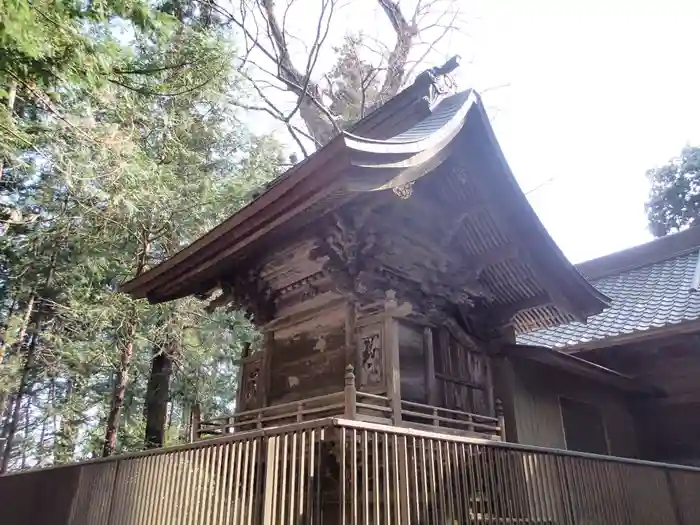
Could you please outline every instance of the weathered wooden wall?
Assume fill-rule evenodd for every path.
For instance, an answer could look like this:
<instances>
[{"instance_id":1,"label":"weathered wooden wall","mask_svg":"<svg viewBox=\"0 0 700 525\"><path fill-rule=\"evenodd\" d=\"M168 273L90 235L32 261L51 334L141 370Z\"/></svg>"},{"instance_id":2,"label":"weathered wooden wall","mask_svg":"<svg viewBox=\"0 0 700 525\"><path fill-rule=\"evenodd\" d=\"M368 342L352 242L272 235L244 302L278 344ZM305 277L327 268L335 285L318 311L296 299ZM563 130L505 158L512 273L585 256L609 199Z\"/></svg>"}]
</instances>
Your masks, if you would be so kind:
<instances>
[{"instance_id":1,"label":"weathered wooden wall","mask_svg":"<svg viewBox=\"0 0 700 525\"><path fill-rule=\"evenodd\" d=\"M423 330L420 326L403 323L399 323L399 330L401 393L402 399L419 403L429 403L425 372L426 366L426 355L424 344Z\"/></svg>"},{"instance_id":2,"label":"weathered wooden wall","mask_svg":"<svg viewBox=\"0 0 700 525\"><path fill-rule=\"evenodd\" d=\"M345 322L346 306L343 302L329 305L327 310L304 322L299 323L291 327L274 332L271 349L270 382L268 404L272 404L296 400L341 391L343 387L346 362L345 339Z\"/></svg>"},{"instance_id":3,"label":"weathered wooden wall","mask_svg":"<svg viewBox=\"0 0 700 525\"><path fill-rule=\"evenodd\" d=\"M239 397L242 409L257 408L337 392L343 389L345 367L348 361L345 328L348 312L348 301L335 290L328 274L322 270L326 259L311 256L316 244L313 239L295 240L271 255L264 261L260 274L275 302L275 317L263 326L264 340L262 351L245 360L241 377L242 391Z\"/></svg>"},{"instance_id":4,"label":"weathered wooden wall","mask_svg":"<svg viewBox=\"0 0 700 525\"><path fill-rule=\"evenodd\" d=\"M323 272L324 259L315 259L310 255L316 244L311 240L304 240L293 244L270 259L264 267L262 275L274 290L277 297L276 318L264 328L267 334L269 355L266 405L293 401L339 391L343 388L343 379L347 358L345 339L345 328L347 313L347 301L335 291L328 275Z\"/></svg>"},{"instance_id":5,"label":"weathered wooden wall","mask_svg":"<svg viewBox=\"0 0 700 525\"><path fill-rule=\"evenodd\" d=\"M661 389L667 395L661 398L641 400L633 405L639 431L642 456L647 459L696 465L700 465L700 334L679 334L631 344L622 347L605 348L592 352L587 352L581 356L610 367Z\"/></svg>"},{"instance_id":6,"label":"weathered wooden wall","mask_svg":"<svg viewBox=\"0 0 700 525\"><path fill-rule=\"evenodd\" d=\"M559 398L561 396L595 405L600 408L606 429L610 454L625 457L636 457L639 452L633 416L623 394L611 388L566 372L528 361L510 358L514 373L512 382L513 396L512 400L518 443L566 449L566 445Z\"/></svg>"},{"instance_id":7,"label":"weathered wooden wall","mask_svg":"<svg viewBox=\"0 0 700 525\"><path fill-rule=\"evenodd\" d=\"M494 415L494 406L490 358L486 351L486 345L466 334L453 322L437 327L426 327L403 320L399 326L401 387L402 399L467 412L485 415ZM428 363L432 356L433 364Z\"/></svg>"}]
</instances>

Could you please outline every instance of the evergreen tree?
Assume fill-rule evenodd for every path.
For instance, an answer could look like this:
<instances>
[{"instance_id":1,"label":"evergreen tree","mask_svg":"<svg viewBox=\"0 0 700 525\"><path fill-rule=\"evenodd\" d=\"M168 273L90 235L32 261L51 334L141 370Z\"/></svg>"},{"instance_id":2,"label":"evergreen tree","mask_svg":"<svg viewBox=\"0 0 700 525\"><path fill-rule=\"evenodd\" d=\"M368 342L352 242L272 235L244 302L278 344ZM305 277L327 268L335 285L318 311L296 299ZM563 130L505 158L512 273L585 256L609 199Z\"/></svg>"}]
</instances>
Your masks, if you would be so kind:
<instances>
[{"instance_id":1,"label":"evergreen tree","mask_svg":"<svg viewBox=\"0 0 700 525\"><path fill-rule=\"evenodd\" d=\"M663 166L649 170L647 175L651 183L650 197L646 206L651 232L658 237L700 224L700 147L687 146L681 152L680 156L671 160Z\"/></svg>"},{"instance_id":2,"label":"evergreen tree","mask_svg":"<svg viewBox=\"0 0 700 525\"><path fill-rule=\"evenodd\" d=\"M82 56L60 61L61 47L35 27L41 55L21 54L22 61L43 60L42 75L25 66L0 79L8 86L16 76L15 103L9 105L10 91L4 90L3 132L0 136L4 175L1 197L5 210L1 254L0 305L4 322L0 371L0 431L6 439L1 470L56 463L144 447L182 438L191 404L217 410L232 409L237 353L256 333L239 313L207 315L196 300L190 299L153 307L116 292L118 284L170 256L245 203L251 190L276 175L279 153L275 140L247 133L234 100L242 90L228 60L233 50L226 36L203 15L179 13L167 6L138 13L137 5L114 7L102 2L101 13L57 11L62 24L79 32L71 43L84 51ZM148 377L158 360L167 359L167 374L160 376L156 396ZM20 47L2 25L0 45Z\"/></svg>"}]
</instances>

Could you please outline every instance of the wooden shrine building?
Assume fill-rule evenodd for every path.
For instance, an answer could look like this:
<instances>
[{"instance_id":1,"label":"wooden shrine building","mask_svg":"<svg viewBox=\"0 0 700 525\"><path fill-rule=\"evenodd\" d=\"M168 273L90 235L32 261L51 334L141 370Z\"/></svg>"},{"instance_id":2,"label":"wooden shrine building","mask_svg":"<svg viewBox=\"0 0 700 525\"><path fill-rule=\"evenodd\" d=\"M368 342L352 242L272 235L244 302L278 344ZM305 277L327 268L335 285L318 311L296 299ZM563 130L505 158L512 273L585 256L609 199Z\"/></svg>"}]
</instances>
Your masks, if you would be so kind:
<instances>
[{"instance_id":1,"label":"wooden shrine building","mask_svg":"<svg viewBox=\"0 0 700 525\"><path fill-rule=\"evenodd\" d=\"M554 370L604 384L614 398L641 389L631 381L608 370L549 351L516 351L515 334L584 319L603 310L609 302L565 258L536 216L514 178L496 140L479 95L471 90L454 93L445 90L440 77L455 65L454 61L421 75L414 84L273 182L251 203L178 254L123 286L123 291L155 303L192 295L209 300L209 307L245 308L265 335L262 348L244 357L237 411L280 424L282 412L322 413L334 394L343 392L348 365L355 369L359 419L432 426L499 436L503 430L496 407L500 399L510 430L509 439L517 440L513 380L519 360L536 374ZM241 424L249 419L242 417L226 424ZM525 442L539 443L532 435Z\"/></svg>"},{"instance_id":2,"label":"wooden shrine building","mask_svg":"<svg viewBox=\"0 0 700 525\"><path fill-rule=\"evenodd\" d=\"M537 525L687 525L700 523L700 469L641 461L629 403L658 394L653 388L603 366L541 346L516 344L516 335L584 320L604 310L609 302L564 257L533 212L503 157L477 92L450 92L441 78L456 66L454 61L420 75L414 84L274 181L247 206L175 256L122 286L125 293L157 303L193 295L209 302L209 308L245 309L263 334L262 344L243 355L236 412L200 423L193 443L0 478L3 525L168 525L175 523L225 525L461 525L502 524ZM605 422L592 416L593 404L603 410ZM32 497L41 505L15 505Z\"/></svg>"}]
</instances>

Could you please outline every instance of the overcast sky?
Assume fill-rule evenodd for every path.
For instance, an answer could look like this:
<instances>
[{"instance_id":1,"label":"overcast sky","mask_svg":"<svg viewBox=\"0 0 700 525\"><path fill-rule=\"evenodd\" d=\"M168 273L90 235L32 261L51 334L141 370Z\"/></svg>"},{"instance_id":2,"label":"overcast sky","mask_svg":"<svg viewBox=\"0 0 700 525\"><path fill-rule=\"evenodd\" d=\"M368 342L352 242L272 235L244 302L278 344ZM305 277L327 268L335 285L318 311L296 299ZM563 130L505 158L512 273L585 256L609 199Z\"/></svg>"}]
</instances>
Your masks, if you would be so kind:
<instances>
[{"instance_id":1,"label":"overcast sky","mask_svg":"<svg viewBox=\"0 0 700 525\"><path fill-rule=\"evenodd\" d=\"M580 262L650 240L644 210L648 187L645 170L664 163L688 144L700 145L700 0L459 0L468 23L463 35L444 44L425 66L438 65L449 55L459 54L466 60L456 73L460 88L474 87L482 92L498 138L515 175L547 229L572 262ZM324 71L333 61L332 44L340 44L344 32L374 33L379 37L393 34L376 0L350 0L338 18L317 70ZM319 0L296 0L287 28L294 26L299 42L312 33L309 23L315 23ZM400 4L408 14L417 0L401 0Z\"/></svg>"},{"instance_id":2,"label":"overcast sky","mask_svg":"<svg viewBox=\"0 0 700 525\"><path fill-rule=\"evenodd\" d=\"M496 132L506 156L525 192L552 178L554 179L527 196L552 236L574 263L650 240L643 208L648 189L645 171L679 153L686 143L700 144L700 2L696 0L478 0L465 42L454 47L466 50L471 63L459 71L460 86L473 85L478 88L508 85L485 94Z\"/></svg>"}]
</instances>

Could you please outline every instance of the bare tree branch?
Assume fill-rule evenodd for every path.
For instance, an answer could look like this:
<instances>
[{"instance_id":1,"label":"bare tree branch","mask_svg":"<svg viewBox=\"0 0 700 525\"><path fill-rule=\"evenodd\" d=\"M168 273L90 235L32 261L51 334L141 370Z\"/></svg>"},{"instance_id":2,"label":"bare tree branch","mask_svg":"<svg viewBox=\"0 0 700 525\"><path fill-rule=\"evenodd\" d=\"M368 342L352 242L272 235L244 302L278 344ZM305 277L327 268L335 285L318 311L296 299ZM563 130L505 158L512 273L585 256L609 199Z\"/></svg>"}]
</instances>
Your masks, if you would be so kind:
<instances>
[{"instance_id":1,"label":"bare tree branch","mask_svg":"<svg viewBox=\"0 0 700 525\"><path fill-rule=\"evenodd\" d=\"M362 118L369 109L393 97L413 75L415 70L437 52L436 48L455 30L460 9L456 2L449 0L415 0L410 13L400 0L377 0L375 14L388 21L393 31L389 43L381 34L376 38L361 32L357 40L354 58L338 56L335 72L330 75L323 71L317 71L322 51L332 44L329 35L334 35L333 27L340 22L339 11L345 5L354 7L358 4L341 0L326 0L304 3L300 0L276 0L281 3L278 7L273 0L230 0L233 4L223 4L215 0L197 0L241 30L245 53L238 59L237 70L245 74L261 100L266 113L282 123L298 145L301 137L312 138L315 145L327 144L341 129L341 119ZM304 22L304 30L298 37L290 25L302 8L305 18L310 5L319 6L312 19ZM291 121L299 116L309 133L301 134ZM247 71L249 65L256 69Z\"/></svg>"}]
</instances>

